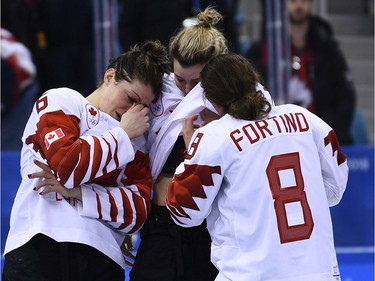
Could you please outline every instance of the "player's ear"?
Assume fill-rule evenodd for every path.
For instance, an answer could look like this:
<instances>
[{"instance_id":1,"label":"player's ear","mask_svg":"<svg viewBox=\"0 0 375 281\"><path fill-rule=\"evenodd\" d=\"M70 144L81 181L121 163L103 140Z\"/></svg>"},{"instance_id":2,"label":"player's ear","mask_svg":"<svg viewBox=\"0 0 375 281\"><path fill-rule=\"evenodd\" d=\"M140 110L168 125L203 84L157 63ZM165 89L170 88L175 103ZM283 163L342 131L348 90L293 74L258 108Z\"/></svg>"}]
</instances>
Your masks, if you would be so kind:
<instances>
[{"instance_id":1,"label":"player's ear","mask_svg":"<svg viewBox=\"0 0 375 281\"><path fill-rule=\"evenodd\" d=\"M112 79L114 79L115 75L115 70L114 68L110 68L105 72L103 80L106 85L108 86Z\"/></svg>"}]
</instances>

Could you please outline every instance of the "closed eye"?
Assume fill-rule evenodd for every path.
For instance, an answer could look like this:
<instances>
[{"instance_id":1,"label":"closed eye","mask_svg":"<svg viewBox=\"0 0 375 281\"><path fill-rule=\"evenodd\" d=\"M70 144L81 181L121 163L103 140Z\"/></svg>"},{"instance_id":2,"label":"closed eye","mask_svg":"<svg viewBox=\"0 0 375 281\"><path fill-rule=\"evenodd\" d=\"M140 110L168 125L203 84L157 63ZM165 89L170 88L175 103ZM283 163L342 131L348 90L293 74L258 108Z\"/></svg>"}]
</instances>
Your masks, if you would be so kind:
<instances>
[{"instance_id":1,"label":"closed eye","mask_svg":"<svg viewBox=\"0 0 375 281\"><path fill-rule=\"evenodd\" d=\"M128 95L127 94L128 100L128 102L131 104L133 104L137 102L137 100L132 97Z\"/></svg>"},{"instance_id":2,"label":"closed eye","mask_svg":"<svg viewBox=\"0 0 375 281\"><path fill-rule=\"evenodd\" d=\"M175 74L175 79L179 82L181 83L184 82L184 79L181 77Z\"/></svg>"},{"instance_id":3,"label":"closed eye","mask_svg":"<svg viewBox=\"0 0 375 281\"><path fill-rule=\"evenodd\" d=\"M135 97L134 95L127 92L125 92L126 96L127 102L132 105L132 104L139 103L140 101L140 99L137 94Z\"/></svg>"}]
</instances>

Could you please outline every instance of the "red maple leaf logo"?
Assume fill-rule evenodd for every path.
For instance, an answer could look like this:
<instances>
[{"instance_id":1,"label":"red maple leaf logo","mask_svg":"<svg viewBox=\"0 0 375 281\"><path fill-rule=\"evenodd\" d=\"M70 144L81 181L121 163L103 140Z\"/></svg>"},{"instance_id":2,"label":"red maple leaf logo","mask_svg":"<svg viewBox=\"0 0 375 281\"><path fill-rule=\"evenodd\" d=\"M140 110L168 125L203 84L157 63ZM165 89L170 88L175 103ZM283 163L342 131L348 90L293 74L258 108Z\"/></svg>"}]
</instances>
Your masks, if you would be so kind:
<instances>
[{"instance_id":1,"label":"red maple leaf logo","mask_svg":"<svg viewBox=\"0 0 375 281\"><path fill-rule=\"evenodd\" d=\"M195 197L204 199L207 198L206 194L204 190L203 186L214 186L212 174L221 174L221 167L219 166L197 165L199 164L189 165L185 164L185 170L183 173L176 175L173 181L169 186L168 191L168 205L172 205L171 211L173 212L175 216L184 217L190 218L183 209L183 207L195 210L200 210L193 199Z\"/></svg>"},{"instance_id":2,"label":"red maple leaf logo","mask_svg":"<svg viewBox=\"0 0 375 281\"><path fill-rule=\"evenodd\" d=\"M49 134L48 139L50 140L54 138L55 136L55 134Z\"/></svg>"},{"instance_id":3,"label":"red maple leaf logo","mask_svg":"<svg viewBox=\"0 0 375 281\"><path fill-rule=\"evenodd\" d=\"M89 111L92 116L96 116L97 112L92 106L89 110Z\"/></svg>"}]
</instances>

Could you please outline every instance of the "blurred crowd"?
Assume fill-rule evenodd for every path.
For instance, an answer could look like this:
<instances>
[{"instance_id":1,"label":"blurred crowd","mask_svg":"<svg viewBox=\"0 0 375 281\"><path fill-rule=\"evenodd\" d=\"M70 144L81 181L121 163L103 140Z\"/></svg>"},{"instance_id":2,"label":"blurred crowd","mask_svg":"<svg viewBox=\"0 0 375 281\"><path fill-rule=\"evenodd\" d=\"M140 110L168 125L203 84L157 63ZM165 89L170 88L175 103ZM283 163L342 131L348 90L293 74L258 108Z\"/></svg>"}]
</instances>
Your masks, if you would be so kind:
<instances>
[{"instance_id":1,"label":"blurred crowd","mask_svg":"<svg viewBox=\"0 0 375 281\"><path fill-rule=\"evenodd\" d=\"M2 52L1 61L2 78L1 82L2 150L19 149L21 144L20 135L34 101L44 92L51 88L70 87L86 96L96 88L95 65L94 0L51 0L47 1L35 0L2 0L1 4ZM308 107L335 129L342 144L350 144L354 143L350 135L350 128L356 104L355 99L355 92L349 69L344 56L336 42L334 32L331 26L326 20L310 14L311 10L304 11L303 5L312 3L312 0L286 0L285 3L296 5L294 21L291 21L291 30L297 33L291 35L292 70L293 78L291 82L294 97L290 101ZM117 44L120 52L127 50L133 45L148 39L160 40L167 47L169 40L186 23L186 19L193 19L199 11L210 5L215 7L224 17L220 27L228 41L228 45L233 52L242 52L255 66L262 75L267 87L266 42L264 37L258 42L254 42L246 54L240 45L238 13L239 0L114 0L116 4L118 13L117 26L118 40L109 44ZM7 126L16 117L21 124L19 130L10 130L11 125Z\"/></svg>"}]
</instances>

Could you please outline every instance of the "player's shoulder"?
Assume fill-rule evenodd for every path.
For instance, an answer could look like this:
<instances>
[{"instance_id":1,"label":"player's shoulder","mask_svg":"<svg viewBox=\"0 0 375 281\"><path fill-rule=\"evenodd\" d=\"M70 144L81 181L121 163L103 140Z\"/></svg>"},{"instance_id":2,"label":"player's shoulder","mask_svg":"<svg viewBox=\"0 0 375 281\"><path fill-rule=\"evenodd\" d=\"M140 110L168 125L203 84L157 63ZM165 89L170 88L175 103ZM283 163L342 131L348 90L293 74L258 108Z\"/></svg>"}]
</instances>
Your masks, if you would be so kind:
<instances>
[{"instance_id":1,"label":"player's shoulder","mask_svg":"<svg viewBox=\"0 0 375 281\"><path fill-rule=\"evenodd\" d=\"M85 99L82 95L82 94L77 91L70 88L64 87L60 87L62 88L56 88L50 89L45 92L44 92L42 96L47 96L51 98L57 99L69 100L73 101L74 100L85 100Z\"/></svg>"},{"instance_id":2,"label":"player's shoulder","mask_svg":"<svg viewBox=\"0 0 375 281\"><path fill-rule=\"evenodd\" d=\"M314 132L321 131L331 130L332 128L322 119L307 109L298 105L290 104L282 104L284 105L280 105L273 107L270 113L270 116L275 116L280 115L284 116L287 115L291 115L296 116L296 114L301 114L305 120L309 125L309 126Z\"/></svg>"},{"instance_id":3,"label":"player's shoulder","mask_svg":"<svg viewBox=\"0 0 375 281\"><path fill-rule=\"evenodd\" d=\"M233 117L228 114L226 114L219 119L212 121L201 128L197 129L197 137L199 140L199 145L201 149L205 155L212 155L220 151L222 154L226 154L230 150L231 144L231 134L240 128L245 124L244 120L240 120Z\"/></svg>"},{"instance_id":4,"label":"player's shoulder","mask_svg":"<svg viewBox=\"0 0 375 281\"><path fill-rule=\"evenodd\" d=\"M221 139L222 136L227 135L228 131L229 131L238 126L238 122L240 122L240 120L234 118L228 114L227 114L216 120L214 120L199 129L199 131L203 134L209 135L217 140Z\"/></svg>"},{"instance_id":5,"label":"player's shoulder","mask_svg":"<svg viewBox=\"0 0 375 281\"><path fill-rule=\"evenodd\" d=\"M64 111L65 113L80 114L85 106L90 102L78 92L72 89L68 88L55 88L47 91L38 99L37 104L37 108L41 109L44 108L43 112L46 112L60 110Z\"/></svg>"},{"instance_id":6,"label":"player's shoulder","mask_svg":"<svg viewBox=\"0 0 375 281\"><path fill-rule=\"evenodd\" d=\"M287 114L302 113L306 118L311 119L309 118L314 118L315 115L307 109L301 106L293 104L280 104L282 105L273 106L269 114L269 116L282 115Z\"/></svg>"},{"instance_id":7,"label":"player's shoulder","mask_svg":"<svg viewBox=\"0 0 375 281\"><path fill-rule=\"evenodd\" d=\"M310 112L307 109L301 106L293 104L282 104L273 107L273 110L277 110L283 112L294 112L298 111L305 112Z\"/></svg>"}]
</instances>

